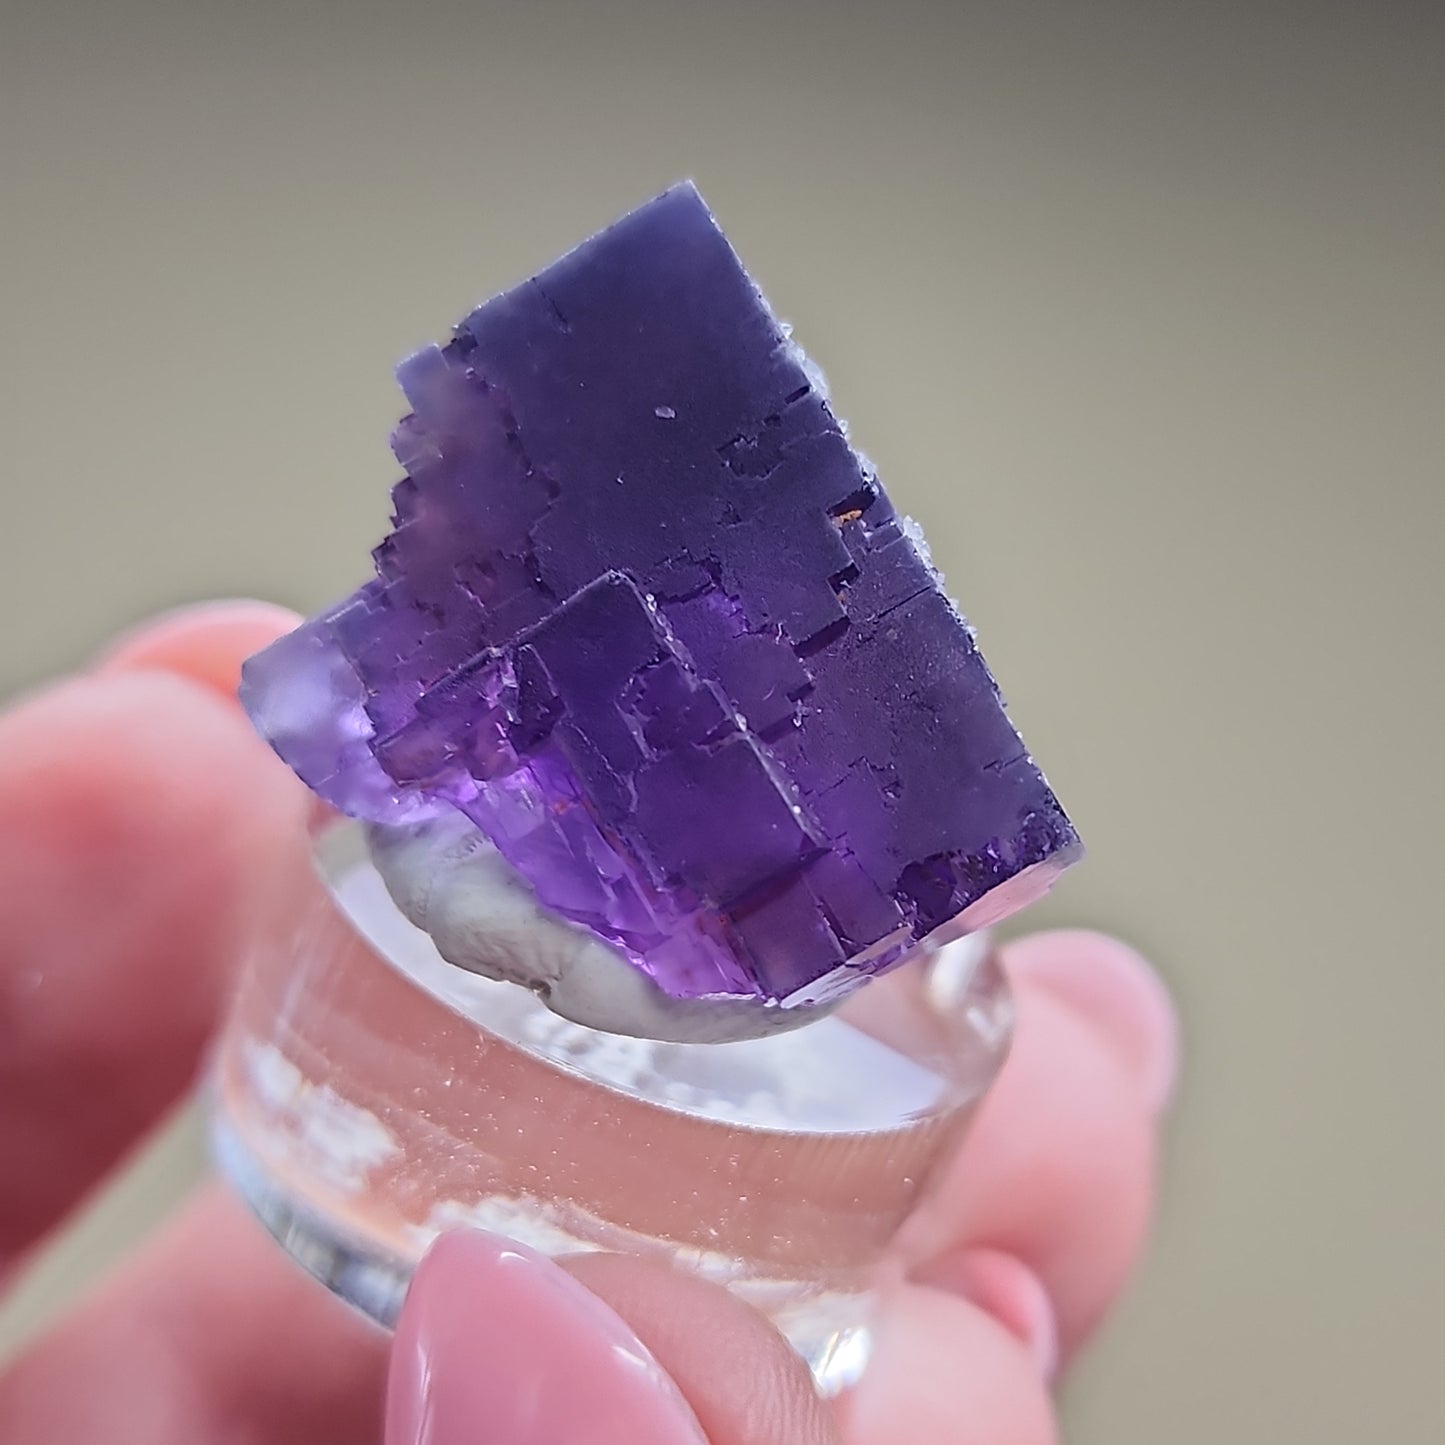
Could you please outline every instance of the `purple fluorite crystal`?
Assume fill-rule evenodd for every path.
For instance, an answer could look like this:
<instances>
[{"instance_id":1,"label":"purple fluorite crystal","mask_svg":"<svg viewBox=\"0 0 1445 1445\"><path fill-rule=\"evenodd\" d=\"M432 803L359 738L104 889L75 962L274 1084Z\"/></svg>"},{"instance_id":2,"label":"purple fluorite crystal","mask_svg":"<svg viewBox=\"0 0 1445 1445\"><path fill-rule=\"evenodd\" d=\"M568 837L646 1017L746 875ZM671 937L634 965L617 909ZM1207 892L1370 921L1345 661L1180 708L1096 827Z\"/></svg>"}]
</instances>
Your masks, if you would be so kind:
<instances>
[{"instance_id":1,"label":"purple fluorite crystal","mask_svg":"<svg viewBox=\"0 0 1445 1445\"><path fill-rule=\"evenodd\" d=\"M344 812L381 824L407 824L458 809L482 829L549 908L618 945L667 992L680 997L727 993L791 1002L833 999L947 924L962 930L1007 914L1041 892L1080 852L1075 832L1008 720L992 677L909 521L900 517L830 411L817 375L768 308L694 188L669 191L463 321L450 344L414 355L397 373L412 409L393 443L407 476L394 488L395 528L374 552L377 578L247 663L242 696L260 731L314 791Z\"/></svg>"}]
</instances>

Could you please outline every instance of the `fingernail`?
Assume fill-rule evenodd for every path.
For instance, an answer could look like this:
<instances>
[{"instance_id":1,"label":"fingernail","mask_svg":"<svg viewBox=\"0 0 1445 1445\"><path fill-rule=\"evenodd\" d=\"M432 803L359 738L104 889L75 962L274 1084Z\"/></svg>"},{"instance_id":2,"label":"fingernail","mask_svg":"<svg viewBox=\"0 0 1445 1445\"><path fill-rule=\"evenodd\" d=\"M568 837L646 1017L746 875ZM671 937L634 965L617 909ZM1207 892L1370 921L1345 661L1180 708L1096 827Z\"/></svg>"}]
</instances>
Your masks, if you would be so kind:
<instances>
[{"instance_id":1,"label":"fingernail","mask_svg":"<svg viewBox=\"0 0 1445 1445\"><path fill-rule=\"evenodd\" d=\"M1130 947L1105 935L1084 931L1059 931L1026 937L1010 945L1006 955L1008 972L1013 981L1034 983L1089 1021L1132 1070L1151 1110L1162 1115L1175 1095L1180 1065L1179 1019L1166 986L1148 962Z\"/></svg>"},{"instance_id":2,"label":"fingernail","mask_svg":"<svg viewBox=\"0 0 1445 1445\"><path fill-rule=\"evenodd\" d=\"M917 1280L962 1296L997 1320L1029 1349L1040 1375L1047 1382L1052 1381L1058 1370L1060 1346L1057 1321L1052 1303L1041 1280L1017 1258L1004 1252L984 1249L968 1249L945 1257L917 1273Z\"/></svg>"},{"instance_id":3,"label":"fingernail","mask_svg":"<svg viewBox=\"0 0 1445 1445\"><path fill-rule=\"evenodd\" d=\"M301 622L299 615L275 604L247 599L225 599L184 606L146 620L114 639L95 661L92 670L101 673L147 669L179 673L234 699L243 660Z\"/></svg>"},{"instance_id":4,"label":"fingernail","mask_svg":"<svg viewBox=\"0 0 1445 1445\"><path fill-rule=\"evenodd\" d=\"M390 1361L385 1428L386 1445L629 1445L706 1445L705 1436L676 1386L619 1316L558 1266L530 1250L485 1232L467 1231L442 1236L419 1265L400 1316Z\"/></svg>"}]
</instances>

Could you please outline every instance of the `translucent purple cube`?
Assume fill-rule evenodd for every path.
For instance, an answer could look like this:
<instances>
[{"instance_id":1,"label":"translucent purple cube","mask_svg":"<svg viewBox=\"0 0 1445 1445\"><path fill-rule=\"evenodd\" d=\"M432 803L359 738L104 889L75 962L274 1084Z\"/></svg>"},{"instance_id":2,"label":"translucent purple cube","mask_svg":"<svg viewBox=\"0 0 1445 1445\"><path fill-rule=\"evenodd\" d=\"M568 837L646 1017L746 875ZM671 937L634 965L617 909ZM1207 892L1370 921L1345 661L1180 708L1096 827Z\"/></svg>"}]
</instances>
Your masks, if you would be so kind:
<instances>
[{"instance_id":1,"label":"translucent purple cube","mask_svg":"<svg viewBox=\"0 0 1445 1445\"><path fill-rule=\"evenodd\" d=\"M546 907L614 944L667 993L680 998L732 994L789 1004L827 1002L902 959L922 939L992 923L1042 893L1081 852L1077 834L1007 718L996 684L911 523L900 516L830 410L818 375L775 318L694 188L683 184L646 204L525 283L474 310L447 345L414 355L397 372L411 408L392 440L406 475L394 489L394 529L374 551L376 578L246 664L242 696L259 730L312 789L345 814L398 827L459 810L483 830Z\"/></svg>"}]
</instances>

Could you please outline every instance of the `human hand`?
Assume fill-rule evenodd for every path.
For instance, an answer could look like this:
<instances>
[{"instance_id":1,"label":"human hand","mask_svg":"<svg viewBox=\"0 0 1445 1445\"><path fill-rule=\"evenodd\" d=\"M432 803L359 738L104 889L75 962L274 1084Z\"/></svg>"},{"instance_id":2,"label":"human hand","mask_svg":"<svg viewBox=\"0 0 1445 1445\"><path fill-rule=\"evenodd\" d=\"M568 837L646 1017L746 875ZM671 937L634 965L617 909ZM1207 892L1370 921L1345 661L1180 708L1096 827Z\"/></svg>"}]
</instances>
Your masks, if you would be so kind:
<instances>
[{"instance_id":1,"label":"human hand","mask_svg":"<svg viewBox=\"0 0 1445 1445\"><path fill-rule=\"evenodd\" d=\"M885 1294L874 1356L859 1387L830 1407L817 1401L800 1361L760 1317L718 1289L653 1264L611 1256L581 1256L558 1267L481 1233L444 1237L420 1268L388 1356L388 1340L300 1275L226 1192L209 1186L0 1377L0 1439L8 1445L230 1445L355 1445L384 1436L387 1445L885 1445L1045 1445L1056 1438L1050 1386L1115 1300L1147 1231L1158 1123L1172 1089L1177 1051L1174 1016L1160 983L1128 948L1092 933L1052 933L1021 940L1003 952L1019 1013L1014 1050L945 1180L899 1241L899 1282ZM261 604L219 604L173 614L124 639L97 668L18 703L0 725L0 1282L190 1088L229 990L239 942L277 840L300 826L309 797L256 739L232 700L240 660L296 621Z\"/></svg>"}]
</instances>

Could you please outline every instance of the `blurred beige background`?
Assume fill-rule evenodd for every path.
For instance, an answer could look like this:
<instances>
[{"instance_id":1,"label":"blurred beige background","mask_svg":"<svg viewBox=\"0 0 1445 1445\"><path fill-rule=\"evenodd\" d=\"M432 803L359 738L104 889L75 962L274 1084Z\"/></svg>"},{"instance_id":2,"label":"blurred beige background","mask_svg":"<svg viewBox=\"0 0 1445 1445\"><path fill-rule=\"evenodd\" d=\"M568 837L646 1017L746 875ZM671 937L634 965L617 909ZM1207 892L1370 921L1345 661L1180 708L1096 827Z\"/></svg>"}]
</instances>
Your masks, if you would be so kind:
<instances>
[{"instance_id":1,"label":"blurred beige background","mask_svg":"<svg viewBox=\"0 0 1445 1445\"><path fill-rule=\"evenodd\" d=\"M6 532L0 686L11 692L84 658L118 627L179 599L249 592L310 609L357 583L386 515L394 359L443 332L464 308L682 174L695 175L777 304L830 373L838 402L900 502L920 515L1032 741L1087 836L1093 856L1038 917L1115 927L1157 957L1181 1000L1189 1051L1156 1250L1125 1309L1065 1392L1074 1442L1438 1441L1445 1416L1445 1174L1439 1041L1445 994L1436 901L1441 866L1445 459L1445 23L1427 7L1088 5L486 5L0 2L0 405ZM201 1169L195 1124L186 1120L0 1311L0 1342L10 1348L153 1218Z\"/></svg>"}]
</instances>

